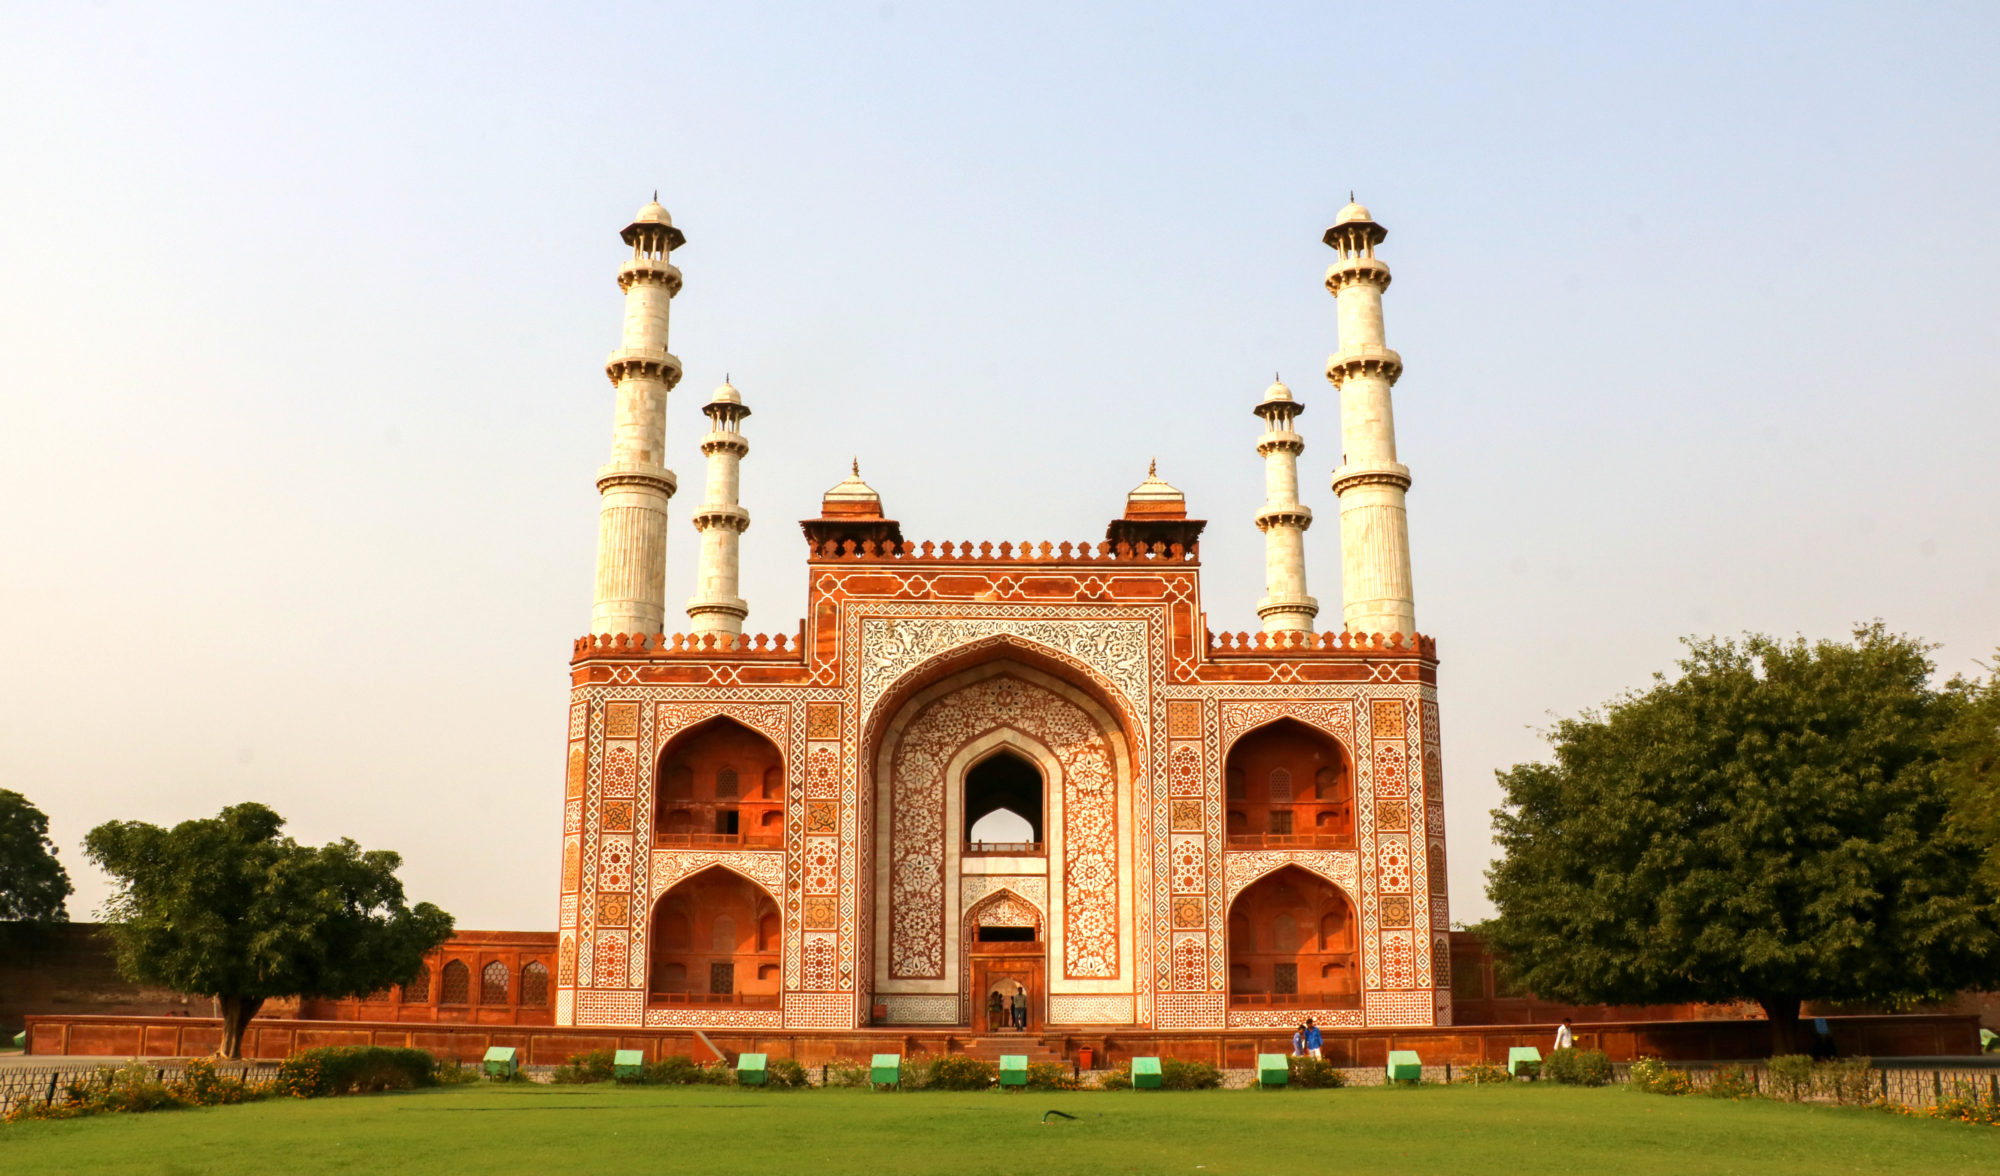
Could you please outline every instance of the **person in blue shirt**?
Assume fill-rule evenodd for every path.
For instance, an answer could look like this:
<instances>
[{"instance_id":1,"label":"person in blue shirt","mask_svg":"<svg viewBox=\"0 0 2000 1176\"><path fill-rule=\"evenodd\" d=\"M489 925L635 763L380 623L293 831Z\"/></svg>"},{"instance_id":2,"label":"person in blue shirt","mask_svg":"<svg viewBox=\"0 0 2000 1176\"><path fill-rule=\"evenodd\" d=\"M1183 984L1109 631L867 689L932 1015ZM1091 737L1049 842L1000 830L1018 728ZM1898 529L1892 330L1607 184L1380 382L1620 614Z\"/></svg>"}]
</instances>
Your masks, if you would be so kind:
<instances>
[{"instance_id":1,"label":"person in blue shirt","mask_svg":"<svg viewBox=\"0 0 2000 1176\"><path fill-rule=\"evenodd\" d=\"M1295 1031L1292 1040L1292 1057L1304 1056L1305 1048L1304 1043L1306 1026L1302 1023Z\"/></svg>"},{"instance_id":2,"label":"person in blue shirt","mask_svg":"<svg viewBox=\"0 0 2000 1176\"><path fill-rule=\"evenodd\" d=\"M1322 1059L1323 1034L1312 1018L1308 1018L1303 1029L1303 1043L1306 1055L1316 1059Z\"/></svg>"}]
</instances>

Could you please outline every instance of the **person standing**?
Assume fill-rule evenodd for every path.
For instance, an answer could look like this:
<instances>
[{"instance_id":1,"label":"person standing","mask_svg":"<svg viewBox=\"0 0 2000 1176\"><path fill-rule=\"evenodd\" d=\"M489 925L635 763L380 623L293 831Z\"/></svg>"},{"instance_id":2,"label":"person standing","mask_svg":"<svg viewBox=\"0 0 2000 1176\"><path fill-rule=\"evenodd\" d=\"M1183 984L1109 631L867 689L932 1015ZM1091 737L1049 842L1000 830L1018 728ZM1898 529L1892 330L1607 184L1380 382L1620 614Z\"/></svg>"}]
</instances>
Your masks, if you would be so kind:
<instances>
[{"instance_id":1,"label":"person standing","mask_svg":"<svg viewBox=\"0 0 2000 1176\"><path fill-rule=\"evenodd\" d=\"M1306 1055L1315 1059L1322 1059L1323 1036L1314 1019L1309 1017L1306 1022L1303 1030L1304 1044Z\"/></svg>"},{"instance_id":2,"label":"person standing","mask_svg":"<svg viewBox=\"0 0 2000 1176\"><path fill-rule=\"evenodd\" d=\"M1291 1042L1291 1053L1293 1057L1303 1056L1305 1048L1305 1036L1306 1028L1305 1024L1301 1024L1296 1029Z\"/></svg>"},{"instance_id":3,"label":"person standing","mask_svg":"<svg viewBox=\"0 0 2000 1176\"><path fill-rule=\"evenodd\" d=\"M1574 1038L1569 1018L1563 1018L1556 1032L1554 1049L1574 1049Z\"/></svg>"},{"instance_id":4,"label":"person standing","mask_svg":"<svg viewBox=\"0 0 2000 1176\"><path fill-rule=\"evenodd\" d=\"M987 1004L988 1030L992 1032L1001 1029L1005 1018L1006 1000L997 988L990 992Z\"/></svg>"},{"instance_id":5,"label":"person standing","mask_svg":"<svg viewBox=\"0 0 2000 1176\"><path fill-rule=\"evenodd\" d=\"M1011 1006L1013 1026L1017 1031L1025 1031L1027 1024L1027 1008L1028 1004L1025 987L1017 982L1011 1002Z\"/></svg>"}]
</instances>

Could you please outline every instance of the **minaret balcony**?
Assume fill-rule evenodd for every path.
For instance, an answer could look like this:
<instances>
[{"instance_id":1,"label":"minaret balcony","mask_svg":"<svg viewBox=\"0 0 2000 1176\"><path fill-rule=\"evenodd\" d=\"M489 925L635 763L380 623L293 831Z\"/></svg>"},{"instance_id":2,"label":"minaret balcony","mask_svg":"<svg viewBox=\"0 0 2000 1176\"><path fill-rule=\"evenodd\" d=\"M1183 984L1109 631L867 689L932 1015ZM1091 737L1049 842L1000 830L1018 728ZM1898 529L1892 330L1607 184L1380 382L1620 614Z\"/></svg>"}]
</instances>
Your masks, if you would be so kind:
<instances>
[{"instance_id":1,"label":"minaret balcony","mask_svg":"<svg viewBox=\"0 0 2000 1176\"><path fill-rule=\"evenodd\" d=\"M1389 462L1385 463L1353 463L1337 468L1333 473L1331 487L1337 496L1351 488L1364 485L1392 485L1407 491L1412 481L1409 468L1401 463Z\"/></svg>"},{"instance_id":2,"label":"minaret balcony","mask_svg":"<svg viewBox=\"0 0 2000 1176\"><path fill-rule=\"evenodd\" d=\"M1362 344L1352 347L1344 347L1330 356L1326 370L1326 377L1337 386L1342 385L1346 379L1359 375L1377 375L1393 383L1402 375L1403 364L1399 354L1395 350L1375 344Z\"/></svg>"},{"instance_id":3,"label":"minaret balcony","mask_svg":"<svg viewBox=\"0 0 2000 1176\"><path fill-rule=\"evenodd\" d=\"M621 292L629 291L632 285L644 283L658 283L666 286L670 296L678 295L683 285L682 271L663 258L637 257L625 261L620 267L617 280Z\"/></svg>"},{"instance_id":4,"label":"minaret balcony","mask_svg":"<svg viewBox=\"0 0 2000 1176\"><path fill-rule=\"evenodd\" d=\"M1337 297L1348 286L1363 284L1373 285L1385 290L1391 283L1390 269L1387 264L1372 256L1357 256L1338 261L1328 268L1325 278L1326 288Z\"/></svg>"},{"instance_id":5,"label":"minaret balcony","mask_svg":"<svg viewBox=\"0 0 2000 1176\"><path fill-rule=\"evenodd\" d=\"M655 349L625 348L612 351L607 358L606 374L614 385L632 377L648 377L663 381L670 389L678 383L682 376L681 360L663 348Z\"/></svg>"},{"instance_id":6,"label":"minaret balcony","mask_svg":"<svg viewBox=\"0 0 2000 1176\"><path fill-rule=\"evenodd\" d=\"M1313 513L1310 508L1298 503L1267 507L1259 511L1254 518L1259 531L1266 531L1275 526L1288 526L1303 530L1309 529L1313 519Z\"/></svg>"}]
</instances>

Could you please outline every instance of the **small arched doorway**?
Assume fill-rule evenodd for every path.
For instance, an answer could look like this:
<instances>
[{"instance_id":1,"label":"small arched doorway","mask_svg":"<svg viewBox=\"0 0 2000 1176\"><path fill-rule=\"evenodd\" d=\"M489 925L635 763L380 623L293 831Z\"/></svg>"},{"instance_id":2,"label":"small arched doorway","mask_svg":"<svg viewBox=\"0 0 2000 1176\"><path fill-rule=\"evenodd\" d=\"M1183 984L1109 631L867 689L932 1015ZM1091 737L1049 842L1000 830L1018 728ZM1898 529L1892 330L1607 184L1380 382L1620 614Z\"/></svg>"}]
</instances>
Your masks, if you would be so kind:
<instances>
[{"instance_id":1,"label":"small arched doorway","mask_svg":"<svg viewBox=\"0 0 2000 1176\"><path fill-rule=\"evenodd\" d=\"M759 886L731 870L713 866L681 882L662 895L653 912L651 955L648 972L648 1004L657 1007L716 1005L761 1008L777 1008L780 990L780 917L776 902Z\"/></svg>"},{"instance_id":2,"label":"small arched doorway","mask_svg":"<svg viewBox=\"0 0 2000 1176\"><path fill-rule=\"evenodd\" d=\"M1046 948L1042 915L1034 906L1016 894L1003 890L976 903L965 915L962 991L968 1023L978 1033L1027 1033L1039 1031L1046 1017Z\"/></svg>"},{"instance_id":3,"label":"small arched doorway","mask_svg":"<svg viewBox=\"0 0 2000 1176\"><path fill-rule=\"evenodd\" d=\"M1360 1007L1356 922L1353 904L1334 884L1295 866L1286 866L1253 883L1233 901L1228 922L1229 1000L1232 1007L1262 1008L1339 1009Z\"/></svg>"}]
</instances>

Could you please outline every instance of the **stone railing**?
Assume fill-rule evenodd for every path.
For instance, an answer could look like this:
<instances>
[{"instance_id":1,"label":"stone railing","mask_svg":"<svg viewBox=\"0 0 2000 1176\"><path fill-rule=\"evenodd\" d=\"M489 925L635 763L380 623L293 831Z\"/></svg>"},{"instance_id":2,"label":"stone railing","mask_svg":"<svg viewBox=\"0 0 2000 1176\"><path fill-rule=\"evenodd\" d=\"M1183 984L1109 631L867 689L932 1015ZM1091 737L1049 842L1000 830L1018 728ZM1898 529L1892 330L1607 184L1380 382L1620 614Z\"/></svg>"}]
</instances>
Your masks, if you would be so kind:
<instances>
[{"instance_id":1,"label":"stone railing","mask_svg":"<svg viewBox=\"0 0 2000 1176\"><path fill-rule=\"evenodd\" d=\"M1425 658L1436 659L1436 642L1433 638L1416 634L1374 634L1343 632L1312 633L1303 631L1215 633L1211 631L1206 634L1206 651L1210 657L1265 656L1276 653L1414 653Z\"/></svg>"},{"instance_id":2,"label":"stone railing","mask_svg":"<svg viewBox=\"0 0 2000 1176\"><path fill-rule=\"evenodd\" d=\"M869 541L844 540L809 545L811 559L825 561L886 561L904 563L938 562L993 564L1099 564L1197 565L1200 544L1073 543L980 543Z\"/></svg>"}]
</instances>

